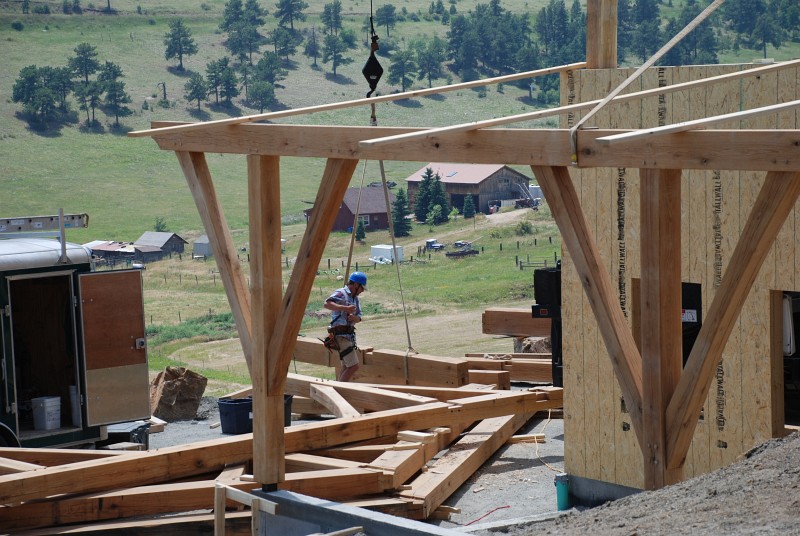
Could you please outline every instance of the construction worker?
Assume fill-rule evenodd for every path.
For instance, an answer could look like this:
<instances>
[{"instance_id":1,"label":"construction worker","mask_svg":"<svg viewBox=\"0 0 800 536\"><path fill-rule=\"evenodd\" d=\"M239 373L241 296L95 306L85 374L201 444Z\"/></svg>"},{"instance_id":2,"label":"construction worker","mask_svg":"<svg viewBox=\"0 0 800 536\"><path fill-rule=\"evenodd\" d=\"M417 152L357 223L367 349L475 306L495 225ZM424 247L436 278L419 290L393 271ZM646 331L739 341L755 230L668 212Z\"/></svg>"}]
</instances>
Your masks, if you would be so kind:
<instances>
[{"instance_id":1,"label":"construction worker","mask_svg":"<svg viewBox=\"0 0 800 536\"><path fill-rule=\"evenodd\" d=\"M367 277L363 272L357 271L350 275L345 286L334 291L324 302L324 307L332 312L332 318L328 331L333 340L332 348L338 351L341 361L341 369L337 377L337 381L349 381L358 368L358 358L355 331L355 324L361 322L361 310L358 296L366 289Z\"/></svg>"}]
</instances>

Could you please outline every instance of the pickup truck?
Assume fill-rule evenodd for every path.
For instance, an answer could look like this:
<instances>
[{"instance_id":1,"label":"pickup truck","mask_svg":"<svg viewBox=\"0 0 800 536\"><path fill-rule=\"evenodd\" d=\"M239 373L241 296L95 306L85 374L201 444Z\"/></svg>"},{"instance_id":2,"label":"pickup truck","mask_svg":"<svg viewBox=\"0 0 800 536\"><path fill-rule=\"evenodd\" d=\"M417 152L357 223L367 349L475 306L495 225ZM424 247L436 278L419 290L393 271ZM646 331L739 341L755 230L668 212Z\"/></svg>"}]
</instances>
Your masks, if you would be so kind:
<instances>
[{"instance_id":1,"label":"pickup truck","mask_svg":"<svg viewBox=\"0 0 800 536\"><path fill-rule=\"evenodd\" d=\"M439 243L437 239L429 239L425 241L425 246L427 250L432 250L436 251L444 249L446 246L445 244Z\"/></svg>"}]
</instances>

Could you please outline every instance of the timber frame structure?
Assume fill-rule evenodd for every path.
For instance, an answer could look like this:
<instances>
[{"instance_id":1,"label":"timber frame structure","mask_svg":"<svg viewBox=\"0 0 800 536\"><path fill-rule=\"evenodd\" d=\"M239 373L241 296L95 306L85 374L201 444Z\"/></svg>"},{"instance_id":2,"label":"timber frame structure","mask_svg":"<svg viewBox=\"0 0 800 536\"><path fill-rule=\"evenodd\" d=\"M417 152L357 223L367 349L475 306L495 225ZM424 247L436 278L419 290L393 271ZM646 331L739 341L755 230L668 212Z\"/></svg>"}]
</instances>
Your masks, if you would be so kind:
<instances>
[{"instance_id":1,"label":"timber frame structure","mask_svg":"<svg viewBox=\"0 0 800 536\"><path fill-rule=\"evenodd\" d=\"M786 107L770 111L773 117L791 113L792 121L775 120L766 129L751 129L747 113L723 111L725 120L745 128L701 131L703 123L658 131L658 120L637 127L614 129L598 116L596 129L578 129L573 138L569 129L485 129L514 121L515 117L438 129L256 124L252 121L280 118L285 112L195 124L156 123L151 130L131 134L152 137L161 149L175 151L209 236L241 338L253 383L254 411L254 477L268 492L284 479L283 396L287 371L305 307L335 215L359 160L498 163L530 166L544 193L568 252L564 268L575 274L602 339L640 451L643 471L640 486L650 489L681 480L687 454L718 363L764 261L800 194L800 135L791 101ZM755 193L726 268L708 306L702 328L685 366L681 371L681 241L688 230L681 225L681 190L690 169L711 173L748 172L746 180ZM570 173L590 168L638 170L640 225L640 314L636 331L632 330L615 287L612 270L598 248L599 235L582 207L580 191ZM282 294L280 255L280 158L284 156L326 158L327 164L287 290ZM251 286L243 276L204 154L208 152L246 155L249 194ZM574 74L584 67L613 73L616 59L616 1L589 0L587 22L587 63L562 67L562 108L542 112L537 116L560 115L563 124L571 125L577 112L594 107L591 101L568 102ZM649 101L655 111L662 96L678 91L691 91L723 81L701 69L673 86L656 83L652 89L617 97L615 103L635 103L638 118ZM729 81L791 72L790 87L778 90L779 103L797 98L797 63L791 62L724 74ZM569 419L571 392L566 384L565 416ZM627 132L638 134L624 140L610 137ZM565 292L565 300L575 298L575 293ZM692 175L692 181L703 180L703 175ZM359 101L363 106L377 99ZM570 359L565 346L565 364Z\"/></svg>"}]
</instances>

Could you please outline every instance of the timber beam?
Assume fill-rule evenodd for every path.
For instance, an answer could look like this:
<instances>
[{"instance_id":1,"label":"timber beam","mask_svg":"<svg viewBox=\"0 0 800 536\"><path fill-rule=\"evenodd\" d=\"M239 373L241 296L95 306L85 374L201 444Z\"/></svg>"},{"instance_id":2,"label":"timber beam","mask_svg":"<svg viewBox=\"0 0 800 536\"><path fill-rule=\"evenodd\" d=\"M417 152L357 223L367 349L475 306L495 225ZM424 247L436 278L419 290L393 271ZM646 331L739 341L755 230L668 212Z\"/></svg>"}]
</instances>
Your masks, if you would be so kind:
<instances>
[{"instance_id":1,"label":"timber beam","mask_svg":"<svg viewBox=\"0 0 800 536\"><path fill-rule=\"evenodd\" d=\"M431 162L443 161L542 166L569 166L573 164L569 131L565 129L524 129L502 128L478 130L399 142L385 146L361 147L359 141L385 136L424 131L410 128L264 124L246 124L226 128L224 136L211 137L203 131L190 131L153 136L159 147L164 150L243 154L256 154L339 159ZM598 129L577 131L576 149L579 167L615 167L669 169L778 171L800 171L800 132L792 130L699 130L661 135L656 139L631 140L610 145L599 142L598 138L624 133L630 130Z\"/></svg>"}]
</instances>

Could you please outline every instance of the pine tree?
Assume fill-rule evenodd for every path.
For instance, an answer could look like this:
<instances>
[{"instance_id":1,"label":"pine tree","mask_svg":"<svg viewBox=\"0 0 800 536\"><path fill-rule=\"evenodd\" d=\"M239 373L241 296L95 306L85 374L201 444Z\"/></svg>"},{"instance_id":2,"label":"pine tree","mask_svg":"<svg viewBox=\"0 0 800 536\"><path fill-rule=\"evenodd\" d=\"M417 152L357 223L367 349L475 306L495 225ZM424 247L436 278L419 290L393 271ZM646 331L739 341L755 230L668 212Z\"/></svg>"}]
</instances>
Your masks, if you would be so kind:
<instances>
[{"instance_id":1,"label":"pine tree","mask_svg":"<svg viewBox=\"0 0 800 536\"><path fill-rule=\"evenodd\" d=\"M411 224L407 217L411 213L409 209L406 195L404 190L401 188L397 193L392 206L392 218L395 237L402 237L409 236L411 231Z\"/></svg>"},{"instance_id":2,"label":"pine tree","mask_svg":"<svg viewBox=\"0 0 800 536\"><path fill-rule=\"evenodd\" d=\"M435 224L439 224L446 223L449 219L450 206L447 195L441 182L441 179L437 172L434 178L430 191L430 196L429 207L437 206L441 207L440 212L436 218Z\"/></svg>"},{"instance_id":3,"label":"pine tree","mask_svg":"<svg viewBox=\"0 0 800 536\"><path fill-rule=\"evenodd\" d=\"M465 196L462 212L465 219L475 218L476 211L473 196L469 194Z\"/></svg>"},{"instance_id":4,"label":"pine tree","mask_svg":"<svg viewBox=\"0 0 800 536\"><path fill-rule=\"evenodd\" d=\"M416 220L422 222L426 221L429 210L430 200L430 190L434 180L434 174L432 168L426 168L416 196L414 202L414 212Z\"/></svg>"},{"instance_id":5,"label":"pine tree","mask_svg":"<svg viewBox=\"0 0 800 536\"><path fill-rule=\"evenodd\" d=\"M365 240L366 234L364 223L365 222L361 219L360 218L357 225L355 239L360 242L362 242Z\"/></svg>"}]
</instances>

